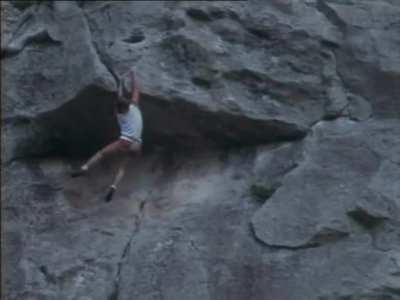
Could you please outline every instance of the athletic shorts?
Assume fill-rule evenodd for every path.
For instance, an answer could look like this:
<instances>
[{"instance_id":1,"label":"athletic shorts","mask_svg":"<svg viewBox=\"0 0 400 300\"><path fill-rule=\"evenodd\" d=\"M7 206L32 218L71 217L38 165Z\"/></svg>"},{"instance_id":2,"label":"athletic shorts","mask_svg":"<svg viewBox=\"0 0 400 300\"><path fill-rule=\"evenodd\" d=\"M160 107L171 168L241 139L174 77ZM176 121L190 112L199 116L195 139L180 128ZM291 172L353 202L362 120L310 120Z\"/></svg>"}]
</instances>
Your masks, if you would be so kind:
<instances>
[{"instance_id":1,"label":"athletic shorts","mask_svg":"<svg viewBox=\"0 0 400 300\"><path fill-rule=\"evenodd\" d=\"M142 144L142 140L139 138L134 137L130 137L122 135L121 134L120 139L126 140L132 143L135 142L141 144Z\"/></svg>"}]
</instances>

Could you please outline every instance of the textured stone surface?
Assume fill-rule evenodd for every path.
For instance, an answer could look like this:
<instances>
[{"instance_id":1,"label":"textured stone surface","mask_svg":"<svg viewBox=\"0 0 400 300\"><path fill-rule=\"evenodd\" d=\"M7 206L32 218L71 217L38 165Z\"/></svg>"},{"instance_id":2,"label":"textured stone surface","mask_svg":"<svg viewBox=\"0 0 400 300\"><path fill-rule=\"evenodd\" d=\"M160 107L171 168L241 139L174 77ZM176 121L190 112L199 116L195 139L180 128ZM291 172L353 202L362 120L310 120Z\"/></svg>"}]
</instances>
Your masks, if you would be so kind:
<instances>
[{"instance_id":1,"label":"textured stone surface","mask_svg":"<svg viewBox=\"0 0 400 300\"><path fill-rule=\"evenodd\" d=\"M376 116L383 117L399 117L400 109L399 94L400 53L396 50L400 44L400 7L398 2L392 1L319 1L321 11L341 28L344 40L343 46L337 50L338 70L345 86L353 92L362 96L370 101Z\"/></svg>"},{"instance_id":2,"label":"textured stone surface","mask_svg":"<svg viewBox=\"0 0 400 300\"><path fill-rule=\"evenodd\" d=\"M20 19L20 23L5 45L5 49L12 48L19 49L12 55L7 55L2 61L3 74L2 83L8 88L2 90L2 107L5 138L7 142L4 150L5 160L9 160L26 152L37 154L52 150L55 141L59 140L59 136L68 136L64 129L70 123L85 125L90 128L90 120L97 119L92 117L79 118L81 114L97 115L93 112L93 106L98 107L100 115L102 106L111 103L108 97L110 90L115 89L114 79L101 62L92 44L90 32L82 11L73 2L61 1L50 7L44 4L40 6L32 6L25 11ZM81 99L80 105L67 117L68 121L60 125L56 122L49 124L43 121L42 115L49 111L53 111L75 98L79 98L87 89L91 90L91 99ZM81 131L81 136L87 136L86 131ZM96 139L96 135L92 132L92 138ZM102 97L95 97L100 92ZM41 130L31 130L37 127ZM46 32L45 36L40 32ZM68 104L66 109L72 105Z\"/></svg>"},{"instance_id":3,"label":"textured stone surface","mask_svg":"<svg viewBox=\"0 0 400 300\"><path fill-rule=\"evenodd\" d=\"M4 268L2 287L7 299L124 299L297 300L400 299L400 56L400 6L397 0L269 0L245 1L41 1L24 5L1 1L2 17L1 40L2 87L2 264ZM142 90L145 156L131 163L113 202L106 204L102 199L115 167L113 160L105 161L84 178L72 179L68 177L69 168L83 161L71 155L89 154L116 137L118 128L110 107L116 95L116 76L127 80L126 73L133 65L138 74Z\"/></svg>"},{"instance_id":4,"label":"textured stone surface","mask_svg":"<svg viewBox=\"0 0 400 300\"><path fill-rule=\"evenodd\" d=\"M310 135L304 141L304 158L299 167L286 177L281 187L265 205L254 215L253 224L256 235L259 239L272 246L293 247L304 247L317 245L326 241L339 239L354 233L347 212L362 224L386 219L399 220L399 193L386 197L385 191L392 183L390 178L380 178L389 181L378 186L370 184L379 176L380 166L387 163L396 170L400 168L395 157L400 149L398 141L393 145L376 144L377 139L396 141L400 133L400 125L399 121L383 122L370 121L361 125L352 121L342 119L332 122L322 122L315 125Z\"/></svg>"},{"instance_id":5,"label":"textured stone surface","mask_svg":"<svg viewBox=\"0 0 400 300\"><path fill-rule=\"evenodd\" d=\"M145 298L152 294L171 299L181 298L193 288L193 298L201 298L208 292L202 280L208 280L216 297L225 293L244 295L246 286L252 285L250 278L237 285L242 273L254 272L247 266L246 258L249 254L241 253L242 247L248 247L252 251L262 251L262 247L252 238L248 223L252 213L260 206L249 194L249 187L252 182L270 176L276 180L280 178L293 167L297 152L293 146L286 144L278 147L231 153L210 153L185 159L162 156L146 157L143 161L133 162L114 201L108 204L103 201L105 187L109 182L113 165L107 161L84 178L72 179L68 177L68 162L58 159L36 160L29 163L13 162L5 170L3 209L5 213L7 252L4 257L7 262L6 291L10 298L23 299L33 297L44 299L78 299L85 296L91 299L110 299L118 293L122 299ZM218 269L232 268L232 275L222 275L221 280L232 280L221 290L213 278L219 278ZM199 256L197 265L192 265L193 255ZM204 255L198 254L196 248L204 249ZM251 265L255 266L258 258L254 257ZM213 261L221 261L220 266L214 266ZM166 284L157 287L164 279ZM227 252L231 253L229 258L224 256ZM181 282L183 276L189 281Z\"/></svg>"}]
</instances>

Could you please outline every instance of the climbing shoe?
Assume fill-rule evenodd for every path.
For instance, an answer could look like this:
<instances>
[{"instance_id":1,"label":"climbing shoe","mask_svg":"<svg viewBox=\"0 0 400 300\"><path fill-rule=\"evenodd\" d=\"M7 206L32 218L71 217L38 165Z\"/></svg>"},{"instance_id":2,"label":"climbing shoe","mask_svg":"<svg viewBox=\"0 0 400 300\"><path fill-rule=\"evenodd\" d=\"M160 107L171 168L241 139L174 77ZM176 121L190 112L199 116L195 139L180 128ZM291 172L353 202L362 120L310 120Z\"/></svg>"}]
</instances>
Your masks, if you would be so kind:
<instances>
[{"instance_id":1,"label":"climbing shoe","mask_svg":"<svg viewBox=\"0 0 400 300\"><path fill-rule=\"evenodd\" d=\"M105 200L106 202L110 202L111 201L116 190L116 187L114 186L110 186L106 195Z\"/></svg>"},{"instance_id":2,"label":"climbing shoe","mask_svg":"<svg viewBox=\"0 0 400 300\"><path fill-rule=\"evenodd\" d=\"M81 168L80 168L72 171L71 171L70 175L72 176L70 177L77 177L85 175L85 173L88 171Z\"/></svg>"}]
</instances>

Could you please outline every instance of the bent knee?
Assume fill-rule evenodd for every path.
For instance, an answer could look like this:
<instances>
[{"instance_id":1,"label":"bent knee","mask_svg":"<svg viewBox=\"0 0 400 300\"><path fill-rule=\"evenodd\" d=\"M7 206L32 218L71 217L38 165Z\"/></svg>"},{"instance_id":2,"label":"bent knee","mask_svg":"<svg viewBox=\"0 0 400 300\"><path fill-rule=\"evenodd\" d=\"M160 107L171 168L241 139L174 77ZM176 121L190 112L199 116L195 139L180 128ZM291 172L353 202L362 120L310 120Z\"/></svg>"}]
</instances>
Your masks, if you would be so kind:
<instances>
[{"instance_id":1,"label":"bent knee","mask_svg":"<svg viewBox=\"0 0 400 300\"><path fill-rule=\"evenodd\" d=\"M134 142L130 144L129 150L130 154L135 155L140 155L142 150L142 147L140 143Z\"/></svg>"}]
</instances>

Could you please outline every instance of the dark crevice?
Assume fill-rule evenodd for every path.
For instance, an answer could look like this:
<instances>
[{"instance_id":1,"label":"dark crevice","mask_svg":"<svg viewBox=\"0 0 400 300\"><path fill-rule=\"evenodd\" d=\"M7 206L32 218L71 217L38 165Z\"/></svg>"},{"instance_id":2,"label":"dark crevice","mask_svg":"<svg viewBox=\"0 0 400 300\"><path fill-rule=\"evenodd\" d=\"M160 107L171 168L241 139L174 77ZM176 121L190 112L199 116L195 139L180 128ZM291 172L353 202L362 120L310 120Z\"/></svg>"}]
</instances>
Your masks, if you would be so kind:
<instances>
[{"instance_id":1,"label":"dark crevice","mask_svg":"<svg viewBox=\"0 0 400 300\"><path fill-rule=\"evenodd\" d=\"M340 48L340 45L337 43L333 41L323 39L323 40L320 41L321 45L324 47L328 48L332 50L336 50Z\"/></svg>"},{"instance_id":2,"label":"dark crevice","mask_svg":"<svg viewBox=\"0 0 400 300\"><path fill-rule=\"evenodd\" d=\"M259 183L255 183L250 186L250 193L255 200L259 203L262 204L272 197L274 193L278 190L281 185L281 182L277 182L273 184Z\"/></svg>"},{"instance_id":3,"label":"dark crevice","mask_svg":"<svg viewBox=\"0 0 400 300\"><path fill-rule=\"evenodd\" d=\"M23 10L31 9L32 7L44 4L50 6L52 1L50 0L10 0L10 3L15 7L20 10L25 11Z\"/></svg>"},{"instance_id":4,"label":"dark crevice","mask_svg":"<svg viewBox=\"0 0 400 300\"><path fill-rule=\"evenodd\" d=\"M250 187L250 191L251 195L255 197L258 202L263 203L273 196L282 186L284 178L298 168L301 164L304 159L302 153L301 155L293 159L292 163L287 167L283 169L280 173L276 175L272 181L268 182L258 180L253 183Z\"/></svg>"},{"instance_id":5,"label":"dark crevice","mask_svg":"<svg viewBox=\"0 0 400 300\"><path fill-rule=\"evenodd\" d=\"M286 37L293 31L293 37L290 39L294 39L296 32L293 28L284 24L278 24L275 26L270 25L263 22L258 22L255 20L250 22L238 19L239 24L250 34L257 38L261 40L261 42L266 41L268 42L268 48L278 46L278 43L285 42ZM272 22L274 23L278 23L278 21L275 17Z\"/></svg>"},{"instance_id":6,"label":"dark crevice","mask_svg":"<svg viewBox=\"0 0 400 300\"><path fill-rule=\"evenodd\" d=\"M365 210L361 208L357 208L353 210L348 212L347 215L361 225L370 230L378 226L384 221L388 218L374 216L370 214Z\"/></svg>"},{"instance_id":7,"label":"dark crevice","mask_svg":"<svg viewBox=\"0 0 400 300\"><path fill-rule=\"evenodd\" d=\"M122 40L124 41L124 42L132 44L139 43L145 40L145 36L142 30L140 29L135 29L137 30L133 30L133 31L130 35L130 36Z\"/></svg>"},{"instance_id":8,"label":"dark crevice","mask_svg":"<svg viewBox=\"0 0 400 300\"><path fill-rule=\"evenodd\" d=\"M60 45L62 44L61 41L54 39L49 33L47 29L43 29L39 31L34 33L35 34L30 35L27 37L25 45L31 43L33 43L43 45Z\"/></svg>"},{"instance_id":9,"label":"dark crevice","mask_svg":"<svg viewBox=\"0 0 400 300\"><path fill-rule=\"evenodd\" d=\"M386 288L388 292L392 293L393 295L400 296L400 288L386 287L384 288Z\"/></svg>"},{"instance_id":10,"label":"dark crevice","mask_svg":"<svg viewBox=\"0 0 400 300\"><path fill-rule=\"evenodd\" d=\"M249 27L246 29L252 34L259 38L268 40L272 40L273 38L271 32L269 32L269 30L265 28L261 28Z\"/></svg>"},{"instance_id":11,"label":"dark crevice","mask_svg":"<svg viewBox=\"0 0 400 300\"><path fill-rule=\"evenodd\" d=\"M193 77L192 79L192 83L198 86L208 89L210 89L212 84L211 81L207 80L203 78L197 77Z\"/></svg>"},{"instance_id":12,"label":"dark crevice","mask_svg":"<svg viewBox=\"0 0 400 300\"><path fill-rule=\"evenodd\" d=\"M203 10L199 8L191 7L186 10L186 14L190 17L196 20L203 21L211 21L211 19L209 15Z\"/></svg>"},{"instance_id":13,"label":"dark crevice","mask_svg":"<svg viewBox=\"0 0 400 300\"><path fill-rule=\"evenodd\" d=\"M318 0L316 6L317 10L321 13L334 25L343 33L346 33L347 27L346 23L342 20L332 8L327 4L325 0Z\"/></svg>"},{"instance_id":14,"label":"dark crevice","mask_svg":"<svg viewBox=\"0 0 400 300\"><path fill-rule=\"evenodd\" d=\"M55 45L58 46L62 44L62 42L58 40L56 40L52 37L50 35L47 30L42 30L33 36L28 38L27 43L27 44L31 43L32 44L36 44L40 45L45 46Z\"/></svg>"},{"instance_id":15,"label":"dark crevice","mask_svg":"<svg viewBox=\"0 0 400 300\"><path fill-rule=\"evenodd\" d=\"M273 244L266 243L265 241L258 237L254 227L253 223L250 223L251 231L254 238L258 243L271 249L284 250L300 250L320 247L330 243L333 243L338 241L349 236L349 232L344 232L331 229L327 229L326 231L318 233L310 240L302 245L296 246L292 246Z\"/></svg>"},{"instance_id":16,"label":"dark crevice","mask_svg":"<svg viewBox=\"0 0 400 300\"><path fill-rule=\"evenodd\" d=\"M228 18L234 20L239 21L240 19L239 15L234 11L229 9L230 8L211 7L209 7L209 14L211 18L216 19Z\"/></svg>"},{"instance_id":17,"label":"dark crevice","mask_svg":"<svg viewBox=\"0 0 400 300\"><path fill-rule=\"evenodd\" d=\"M190 153L213 149L231 149L283 141L293 141L303 139L308 130L297 125L273 119L269 120L257 119L224 111L209 111L185 99L169 99L151 96L143 92L141 108L145 125L143 134L144 148L144 153L150 154L161 149L172 152L181 153ZM18 126L10 125L14 130L26 133L20 143L18 153L14 153L14 158L33 157L40 157L52 155L87 157L119 137L119 128L114 112L114 102L116 94L96 85L90 85L77 94L74 98L55 110L47 112L34 119L24 117L7 119L6 123L23 124Z\"/></svg>"},{"instance_id":18,"label":"dark crevice","mask_svg":"<svg viewBox=\"0 0 400 300\"><path fill-rule=\"evenodd\" d=\"M88 86L78 94L75 98L53 111L48 112L40 116L40 121L45 131L49 137L49 145L55 154L71 156L78 156L91 154L117 138L119 129L117 123L116 118L113 113L113 101L116 96L114 92L107 91L97 86Z\"/></svg>"},{"instance_id":19,"label":"dark crevice","mask_svg":"<svg viewBox=\"0 0 400 300\"><path fill-rule=\"evenodd\" d=\"M212 21L225 18L230 18L230 19L238 21L239 17L236 12L226 8L224 9L217 7L210 7L206 9L199 8L195 7L191 7L186 10L186 14L190 17L195 20L206 22Z\"/></svg>"},{"instance_id":20,"label":"dark crevice","mask_svg":"<svg viewBox=\"0 0 400 300\"><path fill-rule=\"evenodd\" d=\"M47 282L48 282L53 285L62 285L64 282L69 281L73 278L80 272L82 271L83 267L81 266L74 266L62 272L61 274L57 275L52 274L45 265L40 265L39 270L44 276Z\"/></svg>"},{"instance_id":21,"label":"dark crevice","mask_svg":"<svg viewBox=\"0 0 400 300\"><path fill-rule=\"evenodd\" d=\"M43 274L47 282L48 282L54 285L57 284L57 279L54 275L50 274L46 266L43 265L39 267L40 272Z\"/></svg>"},{"instance_id":22,"label":"dark crevice","mask_svg":"<svg viewBox=\"0 0 400 300\"><path fill-rule=\"evenodd\" d=\"M108 296L108 300L117 300L119 299L120 291L120 284L122 268L131 247L132 242L134 238L139 232L141 228L141 226L142 220L144 216L144 210L146 202L145 201L141 201L139 205L139 212L138 214L134 216L134 229L131 234L122 252L119 262L118 262L116 275L114 281L114 286L112 291L109 297Z\"/></svg>"},{"instance_id":23,"label":"dark crevice","mask_svg":"<svg viewBox=\"0 0 400 300\"><path fill-rule=\"evenodd\" d=\"M146 39L145 38L143 35L130 35L132 36L127 37L129 38L123 39L124 42L132 44L139 43Z\"/></svg>"},{"instance_id":24,"label":"dark crevice","mask_svg":"<svg viewBox=\"0 0 400 300\"><path fill-rule=\"evenodd\" d=\"M346 104L344 108L343 108L339 111L334 113L330 113L326 112L325 113L321 120L322 121L334 121L338 119L344 119L342 118L352 119L347 115L347 111L349 104Z\"/></svg>"}]
</instances>

